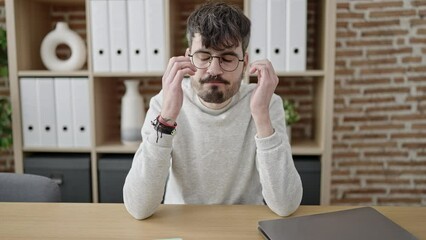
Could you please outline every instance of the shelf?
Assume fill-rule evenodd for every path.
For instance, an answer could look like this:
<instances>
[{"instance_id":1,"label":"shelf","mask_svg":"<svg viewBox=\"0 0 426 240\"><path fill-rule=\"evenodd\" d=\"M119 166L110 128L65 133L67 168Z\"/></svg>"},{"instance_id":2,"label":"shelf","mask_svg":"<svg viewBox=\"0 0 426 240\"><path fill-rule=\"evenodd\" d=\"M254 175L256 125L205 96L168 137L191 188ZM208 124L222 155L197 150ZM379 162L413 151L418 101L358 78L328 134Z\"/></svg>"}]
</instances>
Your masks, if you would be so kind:
<instances>
[{"instance_id":1,"label":"shelf","mask_svg":"<svg viewBox=\"0 0 426 240\"><path fill-rule=\"evenodd\" d=\"M51 152L60 153L64 152L83 153L90 153L91 151L91 149L89 148L71 147L66 148L62 147L24 147L23 150L23 152Z\"/></svg>"},{"instance_id":2,"label":"shelf","mask_svg":"<svg viewBox=\"0 0 426 240\"><path fill-rule=\"evenodd\" d=\"M121 77L119 78L128 77L162 77L164 73L164 72L122 72L96 72L98 73L93 73L93 76L96 77Z\"/></svg>"},{"instance_id":3,"label":"shelf","mask_svg":"<svg viewBox=\"0 0 426 240\"><path fill-rule=\"evenodd\" d=\"M306 140L302 141L295 141L290 144L292 149L292 154L295 155L321 155L323 152L322 148L319 145L319 144L312 140Z\"/></svg>"},{"instance_id":4,"label":"shelf","mask_svg":"<svg viewBox=\"0 0 426 240\"><path fill-rule=\"evenodd\" d=\"M84 70L82 71L57 71L39 70L33 70L29 71L19 71L18 74L19 77L56 77L60 76L67 77L88 77L89 73L89 72Z\"/></svg>"},{"instance_id":5,"label":"shelf","mask_svg":"<svg viewBox=\"0 0 426 240\"><path fill-rule=\"evenodd\" d=\"M101 153L132 153L132 154L136 153L137 149L138 149L139 145L124 145L120 142L116 141L117 142L108 142L96 147L96 152Z\"/></svg>"}]
</instances>

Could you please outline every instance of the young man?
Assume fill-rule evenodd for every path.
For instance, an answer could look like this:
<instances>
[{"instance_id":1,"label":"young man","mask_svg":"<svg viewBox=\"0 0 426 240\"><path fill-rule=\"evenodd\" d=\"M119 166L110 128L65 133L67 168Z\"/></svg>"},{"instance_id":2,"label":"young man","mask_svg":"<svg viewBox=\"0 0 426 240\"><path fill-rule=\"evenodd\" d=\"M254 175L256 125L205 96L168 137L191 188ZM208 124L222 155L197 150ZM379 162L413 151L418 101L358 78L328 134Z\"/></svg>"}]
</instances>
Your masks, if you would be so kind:
<instances>
[{"instance_id":1,"label":"young man","mask_svg":"<svg viewBox=\"0 0 426 240\"><path fill-rule=\"evenodd\" d=\"M177 204L262 204L266 203L272 211L281 216L289 215L297 209L302 197L301 179L293 163L291 150L286 132L284 112L281 98L273 93L279 81L269 60L256 61L249 66L246 52L250 35L250 21L238 7L221 3L207 3L192 13L188 19L187 34L189 45L185 55L171 58L162 80L162 91L151 99L150 106L142 131L143 142L136 153L130 170L126 179L123 191L125 205L130 214L137 219L143 219L152 215L163 200L164 191L164 203ZM251 74L257 74L258 84L241 84L246 66ZM190 78L183 77L190 74Z\"/></svg>"}]
</instances>

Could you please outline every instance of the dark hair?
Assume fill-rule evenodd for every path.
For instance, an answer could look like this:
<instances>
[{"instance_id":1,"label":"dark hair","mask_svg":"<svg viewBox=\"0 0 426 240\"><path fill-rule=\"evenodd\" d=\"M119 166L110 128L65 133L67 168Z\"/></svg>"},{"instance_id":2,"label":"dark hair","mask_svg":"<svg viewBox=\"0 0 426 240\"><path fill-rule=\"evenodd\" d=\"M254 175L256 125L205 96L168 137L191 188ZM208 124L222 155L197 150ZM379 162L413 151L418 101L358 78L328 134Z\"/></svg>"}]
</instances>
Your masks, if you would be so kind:
<instances>
[{"instance_id":1,"label":"dark hair","mask_svg":"<svg viewBox=\"0 0 426 240\"><path fill-rule=\"evenodd\" d=\"M207 2L191 13L187 21L187 39L190 47L192 44L192 39L195 33L199 33L202 38L202 44L207 48L213 47L211 48L218 50L223 50L226 48L237 47L241 41L243 53L244 55L249 43L250 35L250 27L251 23L249 19L247 18L239 7L221 2Z\"/></svg>"}]
</instances>

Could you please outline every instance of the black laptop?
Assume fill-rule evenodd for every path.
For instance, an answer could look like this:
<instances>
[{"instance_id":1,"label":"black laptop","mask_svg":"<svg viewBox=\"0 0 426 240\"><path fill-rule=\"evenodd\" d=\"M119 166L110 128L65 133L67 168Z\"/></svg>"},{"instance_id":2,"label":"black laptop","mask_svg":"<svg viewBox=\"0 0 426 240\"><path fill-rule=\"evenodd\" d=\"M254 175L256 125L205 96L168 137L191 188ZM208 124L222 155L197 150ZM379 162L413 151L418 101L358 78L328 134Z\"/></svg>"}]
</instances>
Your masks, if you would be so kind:
<instances>
[{"instance_id":1,"label":"black laptop","mask_svg":"<svg viewBox=\"0 0 426 240\"><path fill-rule=\"evenodd\" d=\"M287 240L359 240L417 240L417 238L382 214L373 208L369 207L359 208L327 213L281 219L260 221L258 228L266 240L278 240L280 239Z\"/></svg>"}]
</instances>

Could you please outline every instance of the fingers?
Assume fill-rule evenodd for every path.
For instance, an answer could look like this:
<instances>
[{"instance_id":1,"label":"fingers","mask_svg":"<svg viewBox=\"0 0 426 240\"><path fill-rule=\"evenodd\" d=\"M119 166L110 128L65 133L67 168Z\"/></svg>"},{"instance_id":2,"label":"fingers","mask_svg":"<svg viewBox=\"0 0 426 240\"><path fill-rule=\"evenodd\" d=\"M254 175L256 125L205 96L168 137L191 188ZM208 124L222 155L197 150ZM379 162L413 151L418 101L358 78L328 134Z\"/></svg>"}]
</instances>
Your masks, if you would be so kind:
<instances>
[{"instance_id":1,"label":"fingers","mask_svg":"<svg viewBox=\"0 0 426 240\"><path fill-rule=\"evenodd\" d=\"M196 71L197 70L188 57L178 56L180 57L172 57L169 61L166 72L165 73L162 80L163 84L163 88L168 86L172 84L180 85L180 84L185 76L186 75L194 75Z\"/></svg>"},{"instance_id":2,"label":"fingers","mask_svg":"<svg viewBox=\"0 0 426 240\"><path fill-rule=\"evenodd\" d=\"M269 60L265 59L266 60L259 60L254 62L250 64L250 68L249 73L252 74L257 73L258 79L258 84L264 84L271 83L276 86L278 82L279 81L271 62Z\"/></svg>"}]
</instances>

